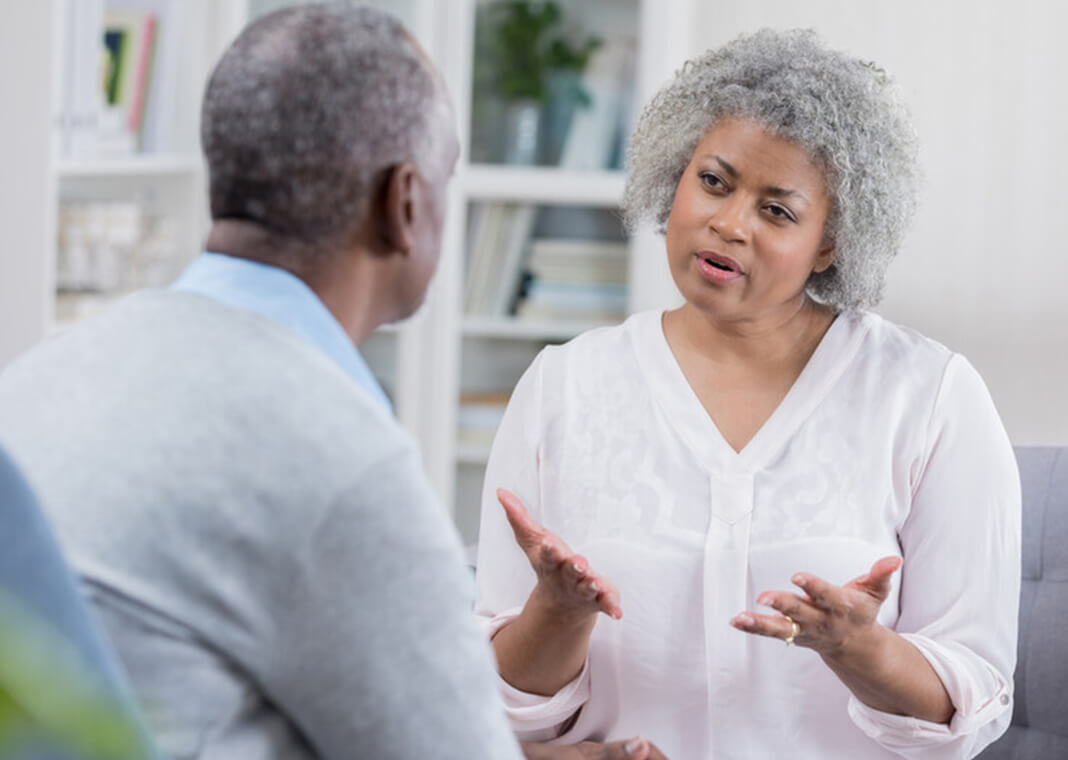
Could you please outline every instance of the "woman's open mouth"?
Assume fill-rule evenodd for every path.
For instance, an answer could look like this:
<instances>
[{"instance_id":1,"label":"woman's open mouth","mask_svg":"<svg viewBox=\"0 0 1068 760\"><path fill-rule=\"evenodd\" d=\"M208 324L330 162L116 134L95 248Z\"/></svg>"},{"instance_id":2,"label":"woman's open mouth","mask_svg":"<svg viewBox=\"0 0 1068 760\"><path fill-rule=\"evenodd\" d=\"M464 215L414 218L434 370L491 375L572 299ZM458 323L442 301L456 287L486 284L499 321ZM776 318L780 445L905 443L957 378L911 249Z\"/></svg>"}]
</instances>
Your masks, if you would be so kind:
<instances>
[{"instance_id":1,"label":"woman's open mouth","mask_svg":"<svg viewBox=\"0 0 1068 760\"><path fill-rule=\"evenodd\" d=\"M700 251L695 254L699 271L705 279L715 283L729 282L743 277L744 273L739 264L730 258L711 251Z\"/></svg>"}]
</instances>

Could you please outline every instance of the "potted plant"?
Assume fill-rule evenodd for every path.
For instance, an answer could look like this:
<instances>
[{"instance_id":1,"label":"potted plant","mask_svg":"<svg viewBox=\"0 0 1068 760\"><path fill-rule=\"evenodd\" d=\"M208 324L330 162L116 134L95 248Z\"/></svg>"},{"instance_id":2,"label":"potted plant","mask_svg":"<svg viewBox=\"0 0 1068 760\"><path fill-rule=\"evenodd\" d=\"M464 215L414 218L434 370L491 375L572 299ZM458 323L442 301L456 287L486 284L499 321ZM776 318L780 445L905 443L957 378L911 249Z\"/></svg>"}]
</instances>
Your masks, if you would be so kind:
<instances>
[{"instance_id":1,"label":"potted plant","mask_svg":"<svg viewBox=\"0 0 1068 760\"><path fill-rule=\"evenodd\" d=\"M558 123L562 115L568 118L575 105L589 104L589 94L581 87L581 75L594 51L601 45L601 39L590 37L575 45L561 33L562 10L554 1L512 0L487 6L485 27L489 44L480 50L485 64L476 68L476 82L481 79L504 105L501 158L505 163L534 164L543 158L541 124L544 112L548 111L554 137L560 130ZM558 146L548 145L550 154L558 152Z\"/></svg>"}]
</instances>

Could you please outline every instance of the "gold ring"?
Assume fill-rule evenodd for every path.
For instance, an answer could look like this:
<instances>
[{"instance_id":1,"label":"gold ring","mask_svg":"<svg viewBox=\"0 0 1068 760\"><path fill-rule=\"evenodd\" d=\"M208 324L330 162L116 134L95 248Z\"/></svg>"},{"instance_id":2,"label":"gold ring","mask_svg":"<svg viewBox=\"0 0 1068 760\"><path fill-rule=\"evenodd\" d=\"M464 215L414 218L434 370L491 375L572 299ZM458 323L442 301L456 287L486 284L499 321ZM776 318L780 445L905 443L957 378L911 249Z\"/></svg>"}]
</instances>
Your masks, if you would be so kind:
<instances>
[{"instance_id":1,"label":"gold ring","mask_svg":"<svg viewBox=\"0 0 1068 760\"><path fill-rule=\"evenodd\" d=\"M800 633L801 629L798 623L788 616L783 616L791 623L791 634L783 640L786 646L793 646L795 637Z\"/></svg>"}]
</instances>

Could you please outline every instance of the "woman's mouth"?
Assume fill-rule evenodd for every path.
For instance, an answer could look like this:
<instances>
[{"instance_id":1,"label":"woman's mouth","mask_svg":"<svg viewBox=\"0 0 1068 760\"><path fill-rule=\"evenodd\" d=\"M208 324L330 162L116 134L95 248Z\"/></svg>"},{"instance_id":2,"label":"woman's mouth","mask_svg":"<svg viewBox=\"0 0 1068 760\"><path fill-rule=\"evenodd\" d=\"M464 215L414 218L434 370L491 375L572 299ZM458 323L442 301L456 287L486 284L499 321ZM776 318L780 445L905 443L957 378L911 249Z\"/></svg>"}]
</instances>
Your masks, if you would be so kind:
<instances>
[{"instance_id":1,"label":"woman's mouth","mask_svg":"<svg viewBox=\"0 0 1068 760\"><path fill-rule=\"evenodd\" d=\"M745 274L738 263L732 259L712 251L700 251L695 254L699 271L706 280L717 283L725 283L741 278Z\"/></svg>"}]
</instances>

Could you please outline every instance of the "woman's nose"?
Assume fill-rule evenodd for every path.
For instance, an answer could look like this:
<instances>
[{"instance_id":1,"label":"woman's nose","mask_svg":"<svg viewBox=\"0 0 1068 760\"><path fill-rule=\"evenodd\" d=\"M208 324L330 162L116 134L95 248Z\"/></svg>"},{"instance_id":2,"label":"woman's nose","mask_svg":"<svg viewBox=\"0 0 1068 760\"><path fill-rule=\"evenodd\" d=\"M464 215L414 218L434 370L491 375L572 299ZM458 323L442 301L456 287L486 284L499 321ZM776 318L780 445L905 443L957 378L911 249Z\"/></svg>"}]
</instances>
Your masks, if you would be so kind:
<instances>
[{"instance_id":1,"label":"woman's nose","mask_svg":"<svg viewBox=\"0 0 1068 760\"><path fill-rule=\"evenodd\" d=\"M747 242L749 238L749 224L748 203L737 194L727 198L723 198L715 207L709 217L708 224L724 242Z\"/></svg>"}]
</instances>

